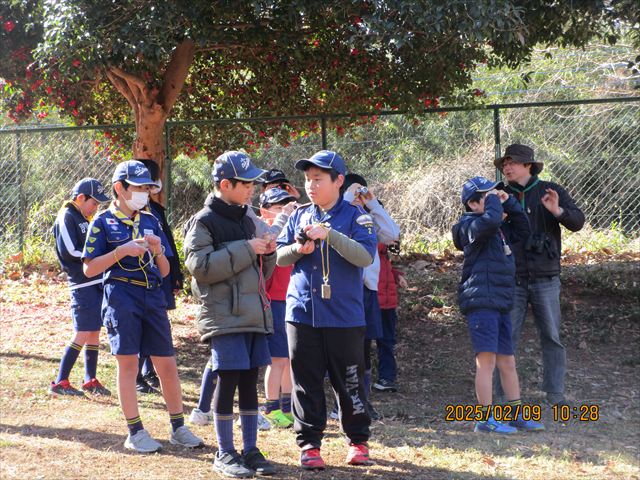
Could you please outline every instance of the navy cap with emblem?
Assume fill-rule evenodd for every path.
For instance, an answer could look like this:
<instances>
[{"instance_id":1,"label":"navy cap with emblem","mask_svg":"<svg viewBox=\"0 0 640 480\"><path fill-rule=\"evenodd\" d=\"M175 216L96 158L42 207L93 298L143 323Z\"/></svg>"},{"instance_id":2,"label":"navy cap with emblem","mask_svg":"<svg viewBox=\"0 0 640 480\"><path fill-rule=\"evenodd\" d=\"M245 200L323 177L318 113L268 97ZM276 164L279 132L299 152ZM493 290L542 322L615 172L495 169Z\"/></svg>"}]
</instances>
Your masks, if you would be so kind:
<instances>
[{"instance_id":1,"label":"navy cap with emblem","mask_svg":"<svg viewBox=\"0 0 640 480\"><path fill-rule=\"evenodd\" d=\"M474 193L478 192L482 193L497 189L501 190L504 189L504 182L493 182L481 176L476 176L466 181L463 186L461 196L462 203L466 204L468 200L472 197Z\"/></svg>"},{"instance_id":2,"label":"navy cap with emblem","mask_svg":"<svg viewBox=\"0 0 640 480\"><path fill-rule=\"evenodd\" d=\"M299 170L304 170L311 166L315 166L324 169L335 169L340 175L345 175L346 171L346 166L344 161L338 153L328 150L321 150L308 159L303 159L296 162L295 168Z\"/></svg>"},{"instance_id":3,"label":"navy cap with emblem","mask_svg":"<svg viewBox=\"0 0 640 480\"><path fill-rule=\"evenodd\" d=\"M105 190L102 184L98 180L91 178L83 178L75 184L72 190L72 198L76 198L80 194L90 197L101 203L107 202L111 199L105 194Z\"/></svg>"},{"instance_id":4,"label":"navy cap with emblem","mask_svg":"<svg viewBox=\"0 0 640 480\"><path fill-rule=\"evenodd\" d=\"M273 168L267 171L266 172L261 179L261 182L265 184L276 183L290 183L283 171L278 169Z\"/></svg>"},{"instance_id":5,"label":"navy cap with emblem","mask_svg":"<svg viewBox=\"0 0 640 480\"><path fill-rule=\"evenodd\" d=\"M266 172L255 166L248 155L242 152L236 151L228 151L216 158L212 173L213 181L218 182L224 179L235 179L248 182L257 180Z\"/></svg>"},{"instance_id":6,"label":"navy cap with emblem","mask_svg":"<svg viewBox=\"0 0 640 480\"><path fill-rule=\"evenodd\" d=\"M142 162L135 160L130 160L118 164L112 178L112 183L124 180L129 184L137 186L149 185L158 187L159 185L152 179L148 170Z\"/></svg>"},{"instance_id":7,"label":"navy cap with emblem","mask_svg":"<svg viewBox=\"0 0 640 480\"><path fill-rule=\"evenodd\" d=\"M291 201L295 201L295 198L286 191L280 188L270 188L260 195L259 202L260 206L277 204L287 200Z\"/></svg>"}]
</instances>

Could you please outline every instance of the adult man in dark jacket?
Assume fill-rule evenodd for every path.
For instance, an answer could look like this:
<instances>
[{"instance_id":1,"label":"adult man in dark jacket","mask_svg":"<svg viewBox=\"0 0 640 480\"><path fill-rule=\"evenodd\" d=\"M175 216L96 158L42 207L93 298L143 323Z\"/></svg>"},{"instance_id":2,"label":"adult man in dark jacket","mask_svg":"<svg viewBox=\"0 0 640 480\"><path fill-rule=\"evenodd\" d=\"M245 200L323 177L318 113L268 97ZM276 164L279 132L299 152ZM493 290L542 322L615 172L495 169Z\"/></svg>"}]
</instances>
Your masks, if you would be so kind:
<instances>
[{"instance_id":1,"label":"adult man in dark jacket","mask_svg":"<svg viewBox=\"0 0 640 480\"><path fill-rule=\"evenodd\" d=\"M555 404L565 402L565 394L566 350L560 339L561 314L559 297L560 287L561 225L574 232L582 228L585 221L584 215L567 192L557 184L540 180L538 174L543 170L543 162L535 159L533 150L526 145L512 144L507 147L504 156L494 161L495 166L502 172L508 182L507 191L516 196L526 213L531 227L531 235L527 241L515 246L514 251L516 263L516 286L513 308L511 312L513 344L516 351L527 310L527 304L531 304L535 322L540 334L543 359L543 375L542 390L546 391L548 403Z\"/></svg>"}]
</instances>

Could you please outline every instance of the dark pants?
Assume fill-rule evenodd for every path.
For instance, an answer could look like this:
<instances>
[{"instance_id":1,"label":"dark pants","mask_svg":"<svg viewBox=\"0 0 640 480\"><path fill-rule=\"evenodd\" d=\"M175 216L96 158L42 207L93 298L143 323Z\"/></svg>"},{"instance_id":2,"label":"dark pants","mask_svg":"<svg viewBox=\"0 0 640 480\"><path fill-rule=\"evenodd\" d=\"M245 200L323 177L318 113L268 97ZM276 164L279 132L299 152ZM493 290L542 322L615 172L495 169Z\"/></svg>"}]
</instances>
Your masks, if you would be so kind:
<instances>
[{"instance_id":1,"label":"dark pants","mask_svg":"<svg viewBox=\"0 0 640 480\"><path fill-rule=\"evenodd\" d=\"M378 355L378 380L384 379L392 382L396 382L397 366L395 357L396 331L397 316L396 309L381 309L382 319L382 337L376 340Z\"/></svg>"},{"instance_id":2,"label":"dark pants","mask_svg":"<svg viewBox=\"0 0 640 480\"><path fill-rule=\"evenodd\" d=\"M340 418L342 429L351 444L361 444L368 441L370 434L370 419L365 407L364 374L364 355L363 348L365 331L365 327L341 328L318 328L298 323L287 323L287 327L293 384L292 399L292 411L295 418L294 429L297 435L297 444L304 450L312 448L320 448L326 424L326 414L327 410L324 389L324 379L327 372L335 394L339 402Z\"/></svg>"}]
</instances>

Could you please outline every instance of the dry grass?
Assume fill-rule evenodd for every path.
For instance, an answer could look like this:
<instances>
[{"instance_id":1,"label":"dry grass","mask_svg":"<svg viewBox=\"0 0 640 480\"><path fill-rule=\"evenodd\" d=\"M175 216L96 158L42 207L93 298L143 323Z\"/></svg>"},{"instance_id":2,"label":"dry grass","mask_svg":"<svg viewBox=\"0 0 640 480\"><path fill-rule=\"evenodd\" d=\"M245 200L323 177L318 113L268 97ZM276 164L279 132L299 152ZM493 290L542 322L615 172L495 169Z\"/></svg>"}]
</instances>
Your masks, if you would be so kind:
<instances>
[{"instance_id":1,"label":"dry grass","mask_svg":"<svg viewBox=\"0 0 640 480\"><path fill-rule=\"evenodd\" d=\"M550 409L543 409L547 431L540 434L523 434L510 438L473 434L471 423L447 423L443 421L445 403L473 403L473 364L465 324L452 305L459 266L458 258L407 257L404 262L414 289L403 296L398 348L401 393L373 396L375 406L385 417L374 425L371 446L376 465L366 469L344 467L345 444L334 421L330 423L323 451L330 468L323 473L302 473L296 466L298 453L291 430L260 432L259 445L280 470L276 478L352 479L367 478L403 479L488 478L502 479L639 478L639 393L638 376L640 335L637 275L640 257L633 255L591 265L572 265L566 270L563 306L569 362L568 391L572 404L595 403L601 405L601 419L593 423L552 423ZM168 419L160 397L150 396L141 401L144 424L165 446L162 454L144 456L127 453L122 446L126 430L116 398L100 399L49 398L45 390L55 374L62 349L71 336L65 285L36 275L15 281L0 278L0 478L64 478L131 479L216 478L211 468L215 445L213 427L195 427L208 446L200 451L187 452L168 444ZM195 405L206 349L196 341L193 304L183 299L172 318L187 412ZM525 399L540 404L543 395L535 387L540 374L538 343L529 321L520 368ZM114 368L103 339L98 375L114 391ZM81 377L82 360L72 373L72 381Z\"/></svg>"}]
</instances>

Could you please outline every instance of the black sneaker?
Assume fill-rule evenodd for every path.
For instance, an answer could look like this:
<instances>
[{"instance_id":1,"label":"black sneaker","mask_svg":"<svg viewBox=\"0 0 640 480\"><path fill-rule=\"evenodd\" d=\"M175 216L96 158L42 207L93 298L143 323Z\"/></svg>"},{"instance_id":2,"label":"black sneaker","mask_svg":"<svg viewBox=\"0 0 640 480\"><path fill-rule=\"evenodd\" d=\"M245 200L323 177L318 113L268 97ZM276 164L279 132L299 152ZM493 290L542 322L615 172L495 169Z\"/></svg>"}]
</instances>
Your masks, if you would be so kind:
<instances>
[{"instance_id":1,"label":"black sneaker","mask_svg":"<svg viewBox=\"0 0 640 480\"><path fill-rule=\"evenodd\" d=\"M240 454L235 451L222 453L218 451L215 456L213 465L213 469L217 472L225 476L235 478L249 478L254 476L254 471L246 467Z\"/></svg>"},{"instance_id":2,"label":"black sneaker","mask_svg":"<svg viewBox=\"0 0 640 480\"><path fill-rule=\"evenodd\" d=\"M375 409L371 403L367 401L366 406L367 411L371 419L371 420L376 421L380 419L380 415Z\"/></svg>"},{"instance_id":3,"label":"black sneaker","mask_svg":"<svg viewBox=\"0 0 640 480\"><path fill-rule=\"evenodd\" d=\"M565 405L569 405L569 404L562 393L558 393L548 392L546 396L547 401L551 406L556 405L562 406Z\"/></svg>"},{"instance_id":4,"label":"black sneaker","mask_svg":"<svg viewBox=\"0 0 640 480\"><path fill-rule=\"evenodd\" d=\"M136 388L137 392L145 394L159 394L160 392L156 389L147 383L147 381L141 376L139 376L136 380Z\"/></svg>"},{"instance_id":5,"label":"black sneaker","mask_svg":"<svg viewBox=\"0 0 640 480\"><path fill-rule=\"evenodd\" d=\"M160 388L160 382L158 377L156 373L154 372L150 372L144 375L143 374L143 379L151 386L156 389Z\"/></svg>"},{"instance_id":6,"label":"black sneaker","mask_svg":"<svg viewBox=\"0 0 640 480\"><path fill-rule=\"evenodd\" d=\"M378 381L373 384L373 388L378 391L383 392L397 392L397 386L395 382L389 380L383 379L379 379Z\"/></svg>"},{"instance_id":7,"label":"black sneaker","mask_svg":"<svg viewBox=\"0 0 640 480\"><path fill-rule=\"evenodd\" d=\"M258 448L254 447L247 452L243 452L243 457L244 463L246 467L255 471L255 475L267 476L272 475L276 473L276 468L272 464L268 462Z\"/></svg>"}]
</instances>

